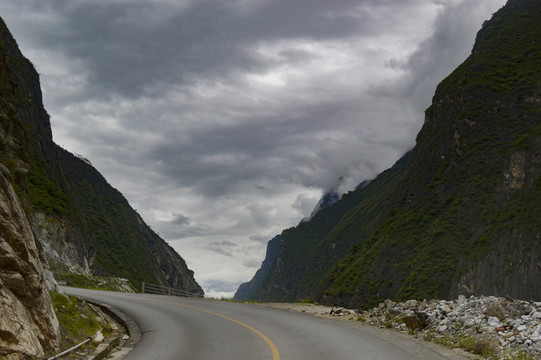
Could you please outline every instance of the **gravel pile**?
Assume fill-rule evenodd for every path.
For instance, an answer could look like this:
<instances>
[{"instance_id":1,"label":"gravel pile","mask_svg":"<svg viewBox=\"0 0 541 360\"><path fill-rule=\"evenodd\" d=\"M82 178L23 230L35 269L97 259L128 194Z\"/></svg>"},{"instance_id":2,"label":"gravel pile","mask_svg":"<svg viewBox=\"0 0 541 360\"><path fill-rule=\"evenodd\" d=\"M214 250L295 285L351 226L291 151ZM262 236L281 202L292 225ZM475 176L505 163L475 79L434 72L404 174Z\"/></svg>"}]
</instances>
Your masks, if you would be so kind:
<instances>
[{"instance_id":1,"label":"gravel pile","mask_svg":"<svg viewBox=\"0 0 541 360\"><path fill-rule=\"evenodd\" d=\"M359 320L372 325L408 331L413 335L451 347L461 347L475 354L490 355L499 354L508 358L528 358L541 359L541 302L530 302L509 298L502 298L490 296L470 297L459 296L458 300L450 301L441 300L423 301L410 300L402 303L398 303L388 300L368 311L351 310L339 308L331 309L330 315L341 317L355 317Z\"/></svg>"}]
</instances>

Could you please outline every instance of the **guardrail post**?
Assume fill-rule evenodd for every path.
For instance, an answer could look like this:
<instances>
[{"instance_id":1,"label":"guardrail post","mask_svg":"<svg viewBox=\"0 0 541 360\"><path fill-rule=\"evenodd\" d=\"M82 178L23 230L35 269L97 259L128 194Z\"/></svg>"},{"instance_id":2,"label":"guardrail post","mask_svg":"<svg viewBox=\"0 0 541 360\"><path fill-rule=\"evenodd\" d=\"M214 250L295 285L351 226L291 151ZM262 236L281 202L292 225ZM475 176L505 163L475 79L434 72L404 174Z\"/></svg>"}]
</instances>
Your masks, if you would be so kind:
<instances>
[{"instance_id":1,"label":"guardrail post","mask_svg":"<svg viewBox=\"0 0 541 360\"><path fill-rule=\"evenodd\" d=\"M171 289L169 286L168 291L168 296L171 296Z\"/></svg>"},{"instance_id":2,"label":"guardrail post","mask_svg":"<svg viewBox=\"0 0 541 360\"><path fill-rule=\"evenodd\" d=\"M142 282L141 293L145 294L143 293L145 293L145 282L144 281Z\"/></svg>"}]
</instances>

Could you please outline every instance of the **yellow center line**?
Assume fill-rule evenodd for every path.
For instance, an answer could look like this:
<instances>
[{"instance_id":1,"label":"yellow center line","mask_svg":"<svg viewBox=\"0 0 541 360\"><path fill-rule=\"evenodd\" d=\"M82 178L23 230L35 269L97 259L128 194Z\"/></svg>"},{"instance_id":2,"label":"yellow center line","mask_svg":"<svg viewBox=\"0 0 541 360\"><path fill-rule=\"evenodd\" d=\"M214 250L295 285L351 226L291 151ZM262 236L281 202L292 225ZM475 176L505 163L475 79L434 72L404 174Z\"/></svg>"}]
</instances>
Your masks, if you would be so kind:
<instances>
[{"instance_id":1,"label":"yellow center line","mask_svg":"<svg viewBox=\"0 0 541 360\"><path fill-rule=\"evenodd\" d=\"M157 302L169 304L186 308L207 313L231 321L244 327L248 329L256 334L267 343L271 350L272 354L272 360L280 360L279 352L277 347L268 337L258 330L242 322L227 316L211 311L201 308L172 302L154 299L148 299L146 300Z\"/></svg>"}]
</instances>

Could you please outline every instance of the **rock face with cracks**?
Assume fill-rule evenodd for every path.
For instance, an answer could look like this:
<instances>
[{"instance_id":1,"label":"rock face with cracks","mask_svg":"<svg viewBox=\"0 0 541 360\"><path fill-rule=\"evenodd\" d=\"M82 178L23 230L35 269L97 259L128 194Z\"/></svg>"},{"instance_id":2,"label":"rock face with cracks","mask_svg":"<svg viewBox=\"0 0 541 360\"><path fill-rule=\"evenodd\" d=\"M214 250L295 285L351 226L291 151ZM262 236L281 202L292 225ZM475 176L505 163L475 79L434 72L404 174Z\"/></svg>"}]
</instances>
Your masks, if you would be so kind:
<instances>
[{"instance_id":1,"label":"rock face with cracks","mask_svg":"<svg viewBox=\"0 0 541 360\"><path fill-rule=\"evenodd\" d=\"M29 357L36 357L43 356L45 351L55 349L59 333L59 325L53 310L51 300L45 285L43 271L34 239L24 212L10 183L9 174L5 169L0 174L0 314L0 356L17 359L22 355Z\"/></svg>"}]
</instances>

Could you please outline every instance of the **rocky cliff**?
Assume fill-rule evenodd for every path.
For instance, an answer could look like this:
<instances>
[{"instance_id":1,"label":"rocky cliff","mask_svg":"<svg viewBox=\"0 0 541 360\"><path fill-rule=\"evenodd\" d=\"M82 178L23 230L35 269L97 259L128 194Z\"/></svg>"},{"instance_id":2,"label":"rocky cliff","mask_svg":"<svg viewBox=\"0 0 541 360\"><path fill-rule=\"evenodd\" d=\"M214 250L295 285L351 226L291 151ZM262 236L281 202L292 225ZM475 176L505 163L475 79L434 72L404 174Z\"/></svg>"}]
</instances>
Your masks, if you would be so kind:
<instances>
[{"instance_id":1,"label":"rocky cliff","mask_svg":"<svg viewBox=\"0 0 541 360\"><path fill-rule=\"evenodd\" d=\"M24 212L19 202L11 183L11 174L4 166L0 164L0 307L1 311L0 322L0 357L19 359L19 355L35 358L44 355L45 351L54 351L57 345L59 334L59 324L56 318L45 282L43 270L34 238Z\"/></svg>"},{"instance_id":2,"label":"rocky cliff","mask_svg":"<svg viewBox=\"0 0 541 360\"><path fill-rule=\"evenodd\" d=\"M251 298L263 300L291 300L312 297L320 301L358 307L374 305L386 298L448 298L463 294L510 296L527 299L541 299L540 277L541 271L541 176L541 2L532 0L510 0L479 32L471 55L438 86L431 105L426 111L425 122L416 140L416 147L394 166L363 188L355 191L298 227L284 231L276 258L263 284L252 292ZM343 200L356 202L343 210Z\"/></svg>"},{"instance_id":3,"label":"rocky cliff","mask_svg":"<svg viewBox=\"0 0 541 360\"><path fill-rule=\"evenodd\" d=\"M56 285L49 269L57 275L70 272L113 276L127 278L137 288L143 281L182 289L199 294L203 292L182 258L144 223L143 219L132 209L122 194L110 186L90 163L65 151L53 142L49 117L43 106L38 75L31 63L21 53L5 24L0 19L0 160L2 172L1 178L0 251L0 301L4 304L0 318L0 351L19 349L21 353L36 356L54 347L58 324L51 309L47 288Z\"/></svg>"}]
</instances>

